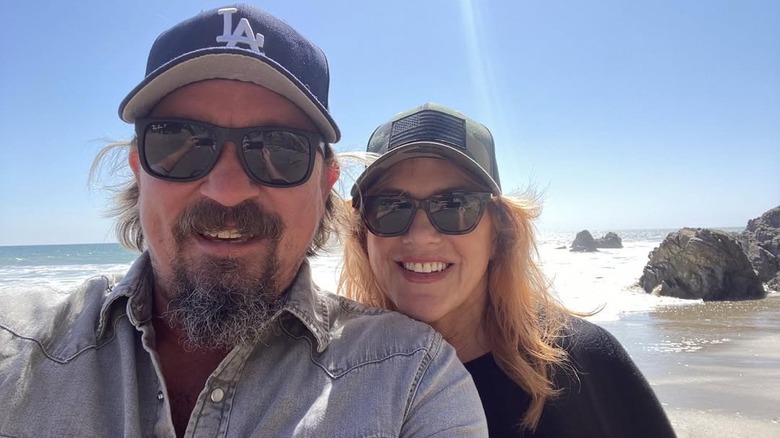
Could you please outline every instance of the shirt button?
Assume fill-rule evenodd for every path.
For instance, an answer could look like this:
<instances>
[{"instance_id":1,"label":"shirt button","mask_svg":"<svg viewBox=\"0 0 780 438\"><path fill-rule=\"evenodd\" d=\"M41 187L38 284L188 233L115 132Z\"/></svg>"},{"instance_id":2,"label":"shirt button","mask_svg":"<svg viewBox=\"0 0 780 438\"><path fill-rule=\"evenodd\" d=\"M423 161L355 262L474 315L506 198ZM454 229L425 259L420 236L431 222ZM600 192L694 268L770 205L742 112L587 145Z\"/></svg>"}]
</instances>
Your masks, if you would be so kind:
<instances>
[{"instance_id":1,"label":"shirt button","mask_svg":"<svg viewBox=\"0 0 780 438\"><path fill-rule=\"evenodd\" d=\"M162 401L164 399L164 395L162 391L159 391L157 395L157 399L160 401Z\"/></svg>"},{"instance_id":2,"label":"shirt button","mask_svg":"<svg viewBox=\"0 0 780 438\"><path fill-rule=\"evenodd\" d=\"M216 388L211 392L210 397L211 401L215 403L218 403L222 401L224 397L224 391L220 388Z\"/></svg>"}]
</instances>

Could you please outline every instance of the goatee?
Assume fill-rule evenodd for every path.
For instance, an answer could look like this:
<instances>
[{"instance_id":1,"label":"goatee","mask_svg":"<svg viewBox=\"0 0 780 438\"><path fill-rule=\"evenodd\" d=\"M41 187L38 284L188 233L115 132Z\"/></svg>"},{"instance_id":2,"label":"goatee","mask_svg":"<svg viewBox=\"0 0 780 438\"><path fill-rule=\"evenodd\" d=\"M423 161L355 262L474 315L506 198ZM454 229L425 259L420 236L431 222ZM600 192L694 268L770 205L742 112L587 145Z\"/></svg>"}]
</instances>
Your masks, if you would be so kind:
<instances>
[{"instance_id":1,"label":"goatee","mask_svg":"<svg viewBox=\"0 0 780 438\"><path fill-rule=\"evenodd\" d=\"M174 278L166 285L171 299L162 316L170 326L182 329L185 348L196 350L229 350L237 345L254 343L267 331L274 316L280 309L284 301L275 276L279 269L277 253L283 227L281 219L277 216L261 210L255 203L247 202L231 207L225 207L213 201L204 200L183 211L173 228L173 233L177 246L177 256L173 261ZM201 234L224 228L229 223L230 228L236 230L243 236L250 236L254 239L266 239L269 244L267 258L257 267L257 260L208 256L195 260L187 259L184 250L187 240L197 233Z\"/></svg>"}]
</instances>

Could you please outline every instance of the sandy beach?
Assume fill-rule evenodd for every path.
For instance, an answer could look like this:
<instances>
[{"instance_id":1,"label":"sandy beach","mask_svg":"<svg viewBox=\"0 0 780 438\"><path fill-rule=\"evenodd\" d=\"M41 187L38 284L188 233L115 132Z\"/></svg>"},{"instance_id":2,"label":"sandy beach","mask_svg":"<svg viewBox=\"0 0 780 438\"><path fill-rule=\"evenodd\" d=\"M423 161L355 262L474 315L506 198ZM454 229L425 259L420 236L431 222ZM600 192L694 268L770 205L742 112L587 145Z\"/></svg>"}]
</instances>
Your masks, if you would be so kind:
<instances>
[{"instance_id":1,"label":"sandy beach","mask_svg":"<svg viewBox=\"0 0 780 438\"><path fill-rule=\"evenodd\" d=\"M598 323L613 333L624 345L652 385L663 405L679 437L780 437L780 294L772 294L764 300L733 302L713 302L688 306L663 307L649 313L629 314L619 321Z\"/></svg>"}]
</instances>

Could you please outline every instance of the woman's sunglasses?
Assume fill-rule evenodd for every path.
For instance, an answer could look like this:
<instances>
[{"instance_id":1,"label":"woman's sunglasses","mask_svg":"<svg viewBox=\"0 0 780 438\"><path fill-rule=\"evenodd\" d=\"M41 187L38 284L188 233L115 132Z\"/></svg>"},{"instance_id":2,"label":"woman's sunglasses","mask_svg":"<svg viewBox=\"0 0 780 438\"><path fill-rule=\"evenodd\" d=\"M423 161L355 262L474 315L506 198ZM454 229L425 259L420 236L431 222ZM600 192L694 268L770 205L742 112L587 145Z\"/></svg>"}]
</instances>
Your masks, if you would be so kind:
<instances>
[{"instance_id":1,"label":"woman's sunglasses","mask_svg":"<svg viewBox=\"0 0 780 438\"><path fill-rule=\"evenodd\" d=\"M400 195L389 195L367 196L360 199L355 207L359 209L363 221L371 233L380 237L391 237L403 235L409 230L418 209L423 209L433 227L441 233L451 235L467 234L475 229L484 213L485 205L492 199L492 194L483 192L449 192L435 195L422 200L413 199Z\"/></svg>"},{"instance_id":2,"label":"woman's sunglasses","mask_svg":"<svg viewBox=\"0 0 780 438\"><path fill-rule=\"evenodd\" d=\"M225 128L193 120L165 118L147 118L136 120L136 130L140 160L145 171L155 177L166 181L185 182L193 181L203 177L210 172L218 160L225 143L229 141L236 145L239 159L247 175L258 184L275 187L292 187L306 182L311 174L317 149L324 151L325 144L322 138L316 133L286 128L261 127Z\"/></svg>"}]
</instances>

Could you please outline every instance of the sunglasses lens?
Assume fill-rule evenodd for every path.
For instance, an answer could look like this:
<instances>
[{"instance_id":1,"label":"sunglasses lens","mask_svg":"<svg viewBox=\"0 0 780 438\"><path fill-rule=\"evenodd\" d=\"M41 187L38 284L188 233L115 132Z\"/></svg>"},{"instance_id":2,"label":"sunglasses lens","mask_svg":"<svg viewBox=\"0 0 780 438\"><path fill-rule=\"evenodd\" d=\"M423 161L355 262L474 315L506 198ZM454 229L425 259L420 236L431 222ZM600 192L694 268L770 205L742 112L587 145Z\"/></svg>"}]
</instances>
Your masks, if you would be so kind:
<instances>
[{"instance_id":1,"label":"sunglasses lens","mask_svg":"<svg viewBox=\"0 0 780 438\"><path fill-rule=\"evenodd\" d=\"M387 196L366 197L363 214L367 227L375 234L389 237L390 236L403 234L406 230L412 219L415 210L414 203L407 199L401 197Z\"/></svg>"},{"instance_id":2,"label":"sunglasses lens","mask_svg":"<svg viewBox=\"0 0 780 438\"><path fill-rule=\"evenodd\" d=\"M217 157L214 139L207 129L199 125L173 121L151 122L142 134L145 146L143 150L145 160L151 173L159 177L170 180L190 180L199 178L209 171Z\"/></svg>"},{"instance_id":3,"label":"sunglasses lens","mask_svg":"<svg viewBox=\"0 0 780 438\"><path fill-rule=\"evenodd\" d=\"M428 199L428 206L431 219L440 231L447 234L459 234L469 232L475 227L482 214L482 203L479 197L471 194L463 193L453 193L433 197Z\"/></svg>"},{"instance_id":4,"label":"sunglasses lens","mask_svg":"<svg viewBox=\"0 0 780 438\"><path fill-rule=\"evenodd\" d=\"M314 154L311 153L312 146L308 136L288 131L253 131L243 137L242 144L242 150L248 170L252 177L260 181L272 185L287 186L303 182L309 175Z\"/></svg>"},{"instance_id":5,"label":"sunglasses lens","mask_svg":"<svg viewBox=\"0 0 780 438\"><path fill-rule=\"evenodd\" d=\"M384 237L400 236L408 230L415 213L417 205L421 205L427 212L434 227L441 233L455 235L469 233L476 227L483 213L486 200L490 199L490 193L479 193L453 192L430 197L423 201L418 201L401 196L391 196L383 195L366 197L362 200L364 204L361 213L368 228L373 234Z\"/></svg>"},{"instance_id":6,"label":"sunglasses lens","mask_svg":"<svg viewBox=\"0 0 780 438\"><path fill-rule=\"evenodd\" d=\"M151 120L137 125L140 150L144 167L149 173L159 178L171 181L192 181L204 176L212 169L219 158L223 142L230 141L237 145L246 172L255 182L269 186L288 187L304 183L311 173L316 148L322 146L321 139L314 134L291 130L243 128L225 128L181 120Z\"/></svg>"}]
</instances>

